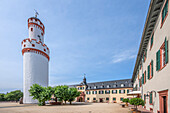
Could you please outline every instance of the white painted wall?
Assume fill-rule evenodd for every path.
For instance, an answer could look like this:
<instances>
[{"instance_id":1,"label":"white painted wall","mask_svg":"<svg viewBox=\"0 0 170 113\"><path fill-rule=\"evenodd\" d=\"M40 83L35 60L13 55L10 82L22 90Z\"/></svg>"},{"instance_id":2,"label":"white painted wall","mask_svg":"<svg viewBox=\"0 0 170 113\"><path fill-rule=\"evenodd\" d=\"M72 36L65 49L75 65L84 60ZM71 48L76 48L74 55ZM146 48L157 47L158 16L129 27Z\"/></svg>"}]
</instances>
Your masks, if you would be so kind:
<instances>
[{"instance_id":1,"label":"white painted wall","mask_svg":"<svg viewBox=\"0 0 170 113\"><path fill-rule=\"evenodd\" d=\"M38 102L31 99L33 98L28 95L30 95L28 90L31 88L29 87L36 83L43 86L48 86L48 59L45 57L39 54L29 52L25 52L27 53L24 53L23 58L23 64L24 86L23 85L24 89L24 98L23 102L26 103L35 103Z\"/></svg>"},{"instance_id":2,"label":"white painted wall","mask_svg":"<svg viewBox=\"0 0 170 113\"><path fill-rule=\"evenodd\" d=\"M149 98L146 99L146 109L150 110L150 108L153 108L154 112L155 113L157 113L157 110L160 110L159 105L159 91L163 91L168 89L168 111L170 111L170 81L169 83L170 77L170 51L168 52L168 56L169 60L167 65L161 70L160 71L156 71L156 53L160 48L163 43L164 43L165 37L167 37L168 43L168 50L170 50L170 4L169 7L168 15L161 29L161 14L160 14L154 29L154 37L153 46L151 50L150 49L150 41L152 40L149 41L147 49L147 56L146 60L143 64L143 66L139 73L139 76L142 77L142 72L143 74L146 69L146 83L141 86L140 89L142 93L142 96L143 98L145 93L146 95L148 91L156 91L156 98L154 92L153 94L153 105L150 105L149 102ZM153 78L150 80L148 80L147 75L148 70L147 67L150 63L152 59L153 61ZM137 78L136 81L134 83L134 88L136 84L139 84L139 82Z\"/></svg>"}]
</instances>

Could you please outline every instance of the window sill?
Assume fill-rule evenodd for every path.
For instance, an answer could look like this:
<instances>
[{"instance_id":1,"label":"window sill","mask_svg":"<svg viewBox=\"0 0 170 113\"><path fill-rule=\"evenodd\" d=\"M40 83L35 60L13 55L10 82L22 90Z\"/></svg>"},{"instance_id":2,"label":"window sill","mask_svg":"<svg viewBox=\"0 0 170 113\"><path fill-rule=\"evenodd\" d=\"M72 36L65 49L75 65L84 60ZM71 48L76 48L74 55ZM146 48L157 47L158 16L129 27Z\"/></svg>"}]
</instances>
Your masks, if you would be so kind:
<instances>
[{"instance_id":1,"label":"window sill","mask_svg":"<svg viewBox=\"0 0 170 113\"><path fill-rule=\"evenodd\" d=\"M162 69L166 67L167 64L166 63L163 67L162 66L158 72L162 70Z\"/></svg>"}]
</instances>

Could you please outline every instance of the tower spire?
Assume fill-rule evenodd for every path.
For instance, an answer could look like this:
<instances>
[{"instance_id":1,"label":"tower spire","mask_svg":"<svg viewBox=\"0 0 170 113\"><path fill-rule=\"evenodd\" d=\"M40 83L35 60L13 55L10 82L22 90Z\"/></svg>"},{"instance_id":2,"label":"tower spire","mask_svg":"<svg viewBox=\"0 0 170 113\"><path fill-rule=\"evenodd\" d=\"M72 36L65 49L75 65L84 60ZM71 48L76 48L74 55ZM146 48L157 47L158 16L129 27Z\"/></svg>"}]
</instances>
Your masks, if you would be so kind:
<instances>
[{"instance_id":1,"label":"tower spire","mask_svg":"<svg viewBox=\"0 0 170 113\"><path fill-rule=\"evenodd\" d=\"M37 12L38 11L34 9L35 13L35 14L36 19L38 14L39 15L39 13Z\"/></svg>"}]
</instances>

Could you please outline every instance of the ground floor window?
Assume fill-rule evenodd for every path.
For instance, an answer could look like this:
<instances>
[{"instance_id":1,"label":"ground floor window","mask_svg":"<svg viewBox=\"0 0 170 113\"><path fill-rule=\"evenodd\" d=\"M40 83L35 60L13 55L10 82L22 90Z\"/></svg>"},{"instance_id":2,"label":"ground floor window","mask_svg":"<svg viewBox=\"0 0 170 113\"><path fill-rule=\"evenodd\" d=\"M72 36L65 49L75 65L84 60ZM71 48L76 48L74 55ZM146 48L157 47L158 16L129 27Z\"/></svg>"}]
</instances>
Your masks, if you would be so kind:
<instances>
[{"instance_id":1,"label":"ground floor window","mask_svg":"<svg viewBox=\"0 0 170 113\"><path fill-rule=\"evenodd\" d=\"M87 100L90 100L90 98L87 98Z\"/></svg>"},{"instance_id":2,"label":"ground floor window","mask_svg":"<svg viewBox=\"0 0 170 113\"><path fill-rule=\"evenodd\" d=\"M106 97L107 102L109 99L109 97Z\"/></svg>"},{"instance_id":3,"label":"ground floor window","mask_svg":"<svg viewBox=\"0 0 170 113\"><path fill-rule=\"evenodd\" d=\"M116 99L117 98L113 97L113 101L116 101Z\"/></svg>"},{"instance_id":4,"label":"ground floor window","mask_svg":"<svg viewBox=\"0 0 170 113\"><path fill-rule=\"evenodd\" d=\"M96 98L93 98L93 100L96 100Z\"/></svg>"},{"instance_id":5,"label":"ground floor window","mask_svg":"<svg viewBox=\"0 0 170 113\"><path fill-rule=\"evenodd\" d=\"M154 93L150 92L149 101L150 104L153 104L153 94Z\"/></svg>"},{"instance_id":6,"label":"ground floor window","mask_svg":"<svg viewBox=\"0 0 170 113\"><path fill-rule=\"evenodd\" d=\"M123 101L124 98L122 97L121 96L120 101Z\"/></svg>"}]
</instances>

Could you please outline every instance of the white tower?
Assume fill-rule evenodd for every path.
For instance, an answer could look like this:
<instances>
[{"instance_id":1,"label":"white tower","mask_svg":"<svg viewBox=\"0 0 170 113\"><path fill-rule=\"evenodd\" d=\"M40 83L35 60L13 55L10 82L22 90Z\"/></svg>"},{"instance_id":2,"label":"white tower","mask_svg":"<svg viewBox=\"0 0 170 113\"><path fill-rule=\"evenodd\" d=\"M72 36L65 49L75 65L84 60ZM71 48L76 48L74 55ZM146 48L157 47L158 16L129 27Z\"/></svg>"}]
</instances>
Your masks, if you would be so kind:
<instances>
[{"instance_id":1,"label":"white tower","mask_svg":"<svg viewBox=\"0 0 170 113\"><path fill-rule=\"evenodd\" d=\"M37 17L37 12L35 16L28 19L28 24L29 38L23 40L22 42L22 46L23 64L23 76L24 80L23 85L23 90L24 94L23 101L25 103L37 103L37 101L32 99L28 90L31 88L29 87L36 83L42 86L48 86L48 71L49 55L49 48L44 44L44 40L45 28L43 24Z\"/></svg>"}]
</instances>

